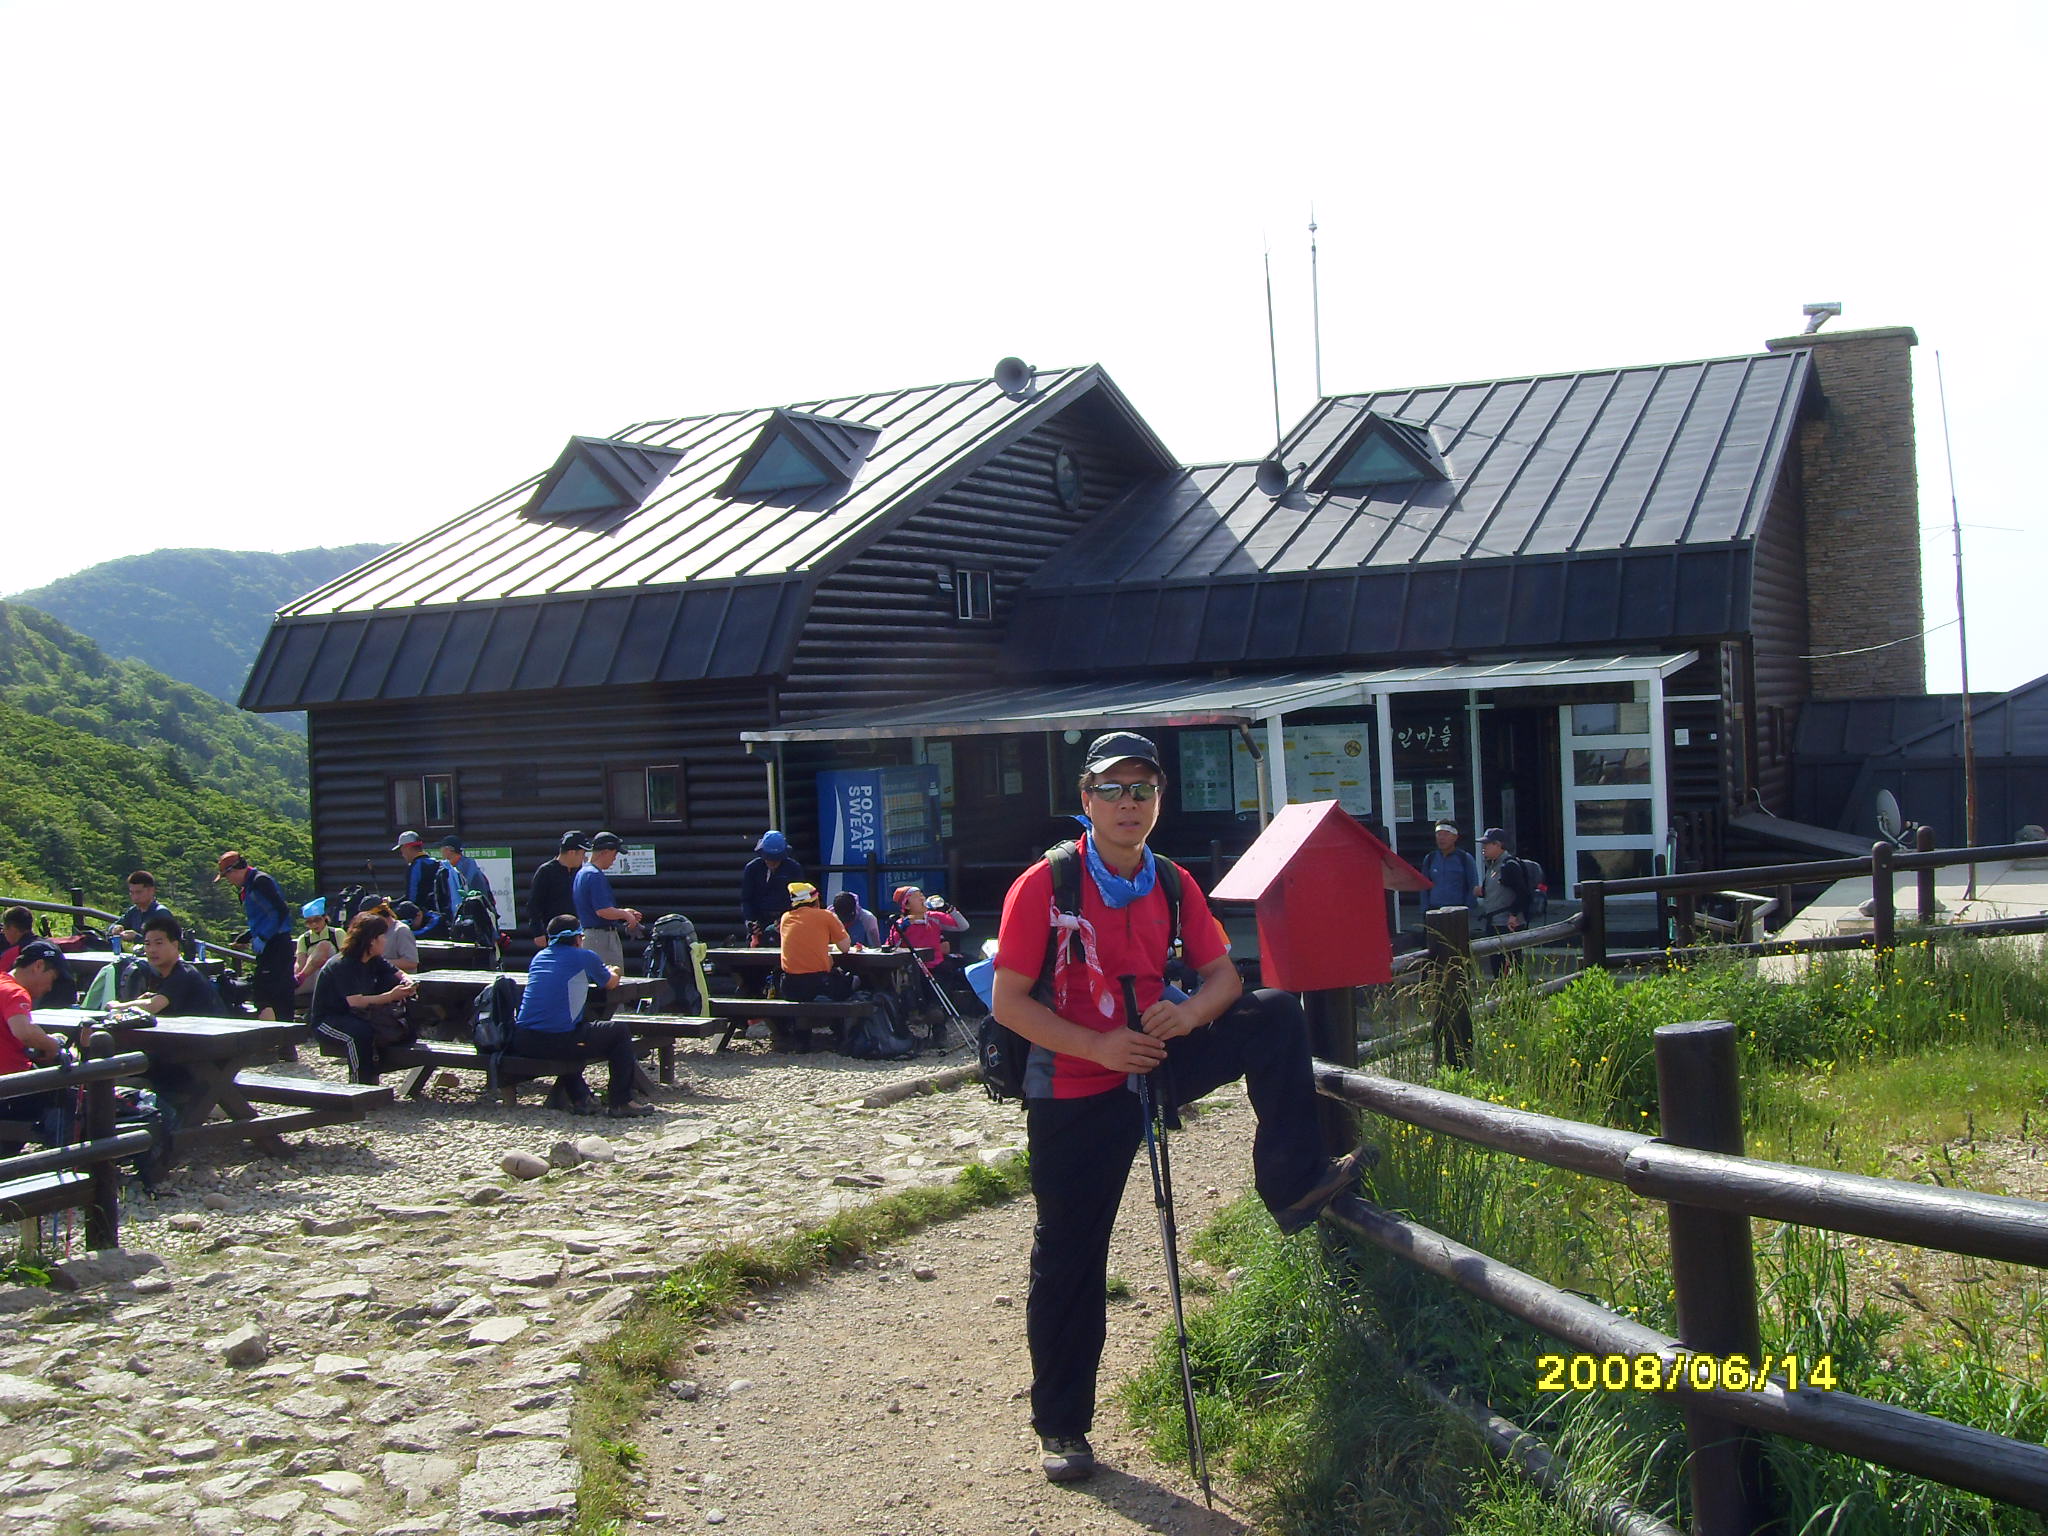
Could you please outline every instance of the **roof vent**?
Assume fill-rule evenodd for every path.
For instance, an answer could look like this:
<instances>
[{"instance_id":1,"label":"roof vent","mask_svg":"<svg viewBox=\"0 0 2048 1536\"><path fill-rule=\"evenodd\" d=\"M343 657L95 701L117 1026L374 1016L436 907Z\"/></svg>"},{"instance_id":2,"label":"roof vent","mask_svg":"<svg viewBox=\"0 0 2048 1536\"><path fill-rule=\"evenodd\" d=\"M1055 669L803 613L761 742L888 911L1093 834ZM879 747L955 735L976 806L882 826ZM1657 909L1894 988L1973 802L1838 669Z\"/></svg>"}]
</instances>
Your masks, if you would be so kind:
<instances>
[{"instance_id":1,"label":"roof vent","mask_svg":"<svg viewBox=\"0 0 2048 1536\"><path fill-rule=\"evenodd\" d=\"M1367 410L1326 456L1324 466L1311 483L1317 492L1362 490L1379 485L1448 480L1450 475L1427 427Z\"/></svg>"},{"instance_id":2,"label":"roof vent","mask_svg":"<svg viewBox=\"0 0 2048 1536\"><path fill-rule=\"evenodd\" d=\"M573 437L519 515L533 519L586 525L600 523L637 510L684 456L680 451L612 439Z\"/></svg>"},{"instance_id":3,"label":"roof vent","mask_svg":"<svg viewBox=\"0 0 2048 1536\"><path fill-rule=\"evenodd\" d=\"M850 484L880 435L880 430L858 422L777 408L718 493L733 498L763 498L779 492L795 492Z\"/></svg>"},{"instance_id":4,"label":"roof vent","mask_svg":"<svg viewBox=\"0 0 2048 1536\"><path fill-rule=\"evenodd\" d=\"M993 380L1005 395L1020 400L1033 392L1036 369L1016 356L1006 356L995 365Z\"/></svg>"}]
</instances>

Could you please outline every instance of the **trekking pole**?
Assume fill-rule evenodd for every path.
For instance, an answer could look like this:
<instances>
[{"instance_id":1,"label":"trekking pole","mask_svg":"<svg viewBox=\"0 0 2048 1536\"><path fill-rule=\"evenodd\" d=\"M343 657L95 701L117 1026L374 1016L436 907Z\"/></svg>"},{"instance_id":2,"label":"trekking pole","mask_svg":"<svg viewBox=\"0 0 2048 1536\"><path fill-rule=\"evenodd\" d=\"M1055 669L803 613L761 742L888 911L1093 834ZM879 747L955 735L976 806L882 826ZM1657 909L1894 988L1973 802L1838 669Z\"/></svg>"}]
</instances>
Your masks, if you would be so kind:
<instances>
[{"instance_id":1,"label":"trekking pole","mask_svg":"<svg viewBox=\"0 0 2048 1536\"><path fill-rule=\"evenodd\" d=\"M1150 1074L1137 1074L1135 1078L1145 1126L1145 1137L1164 1254L1168 1291L1174 1316L1186 1430L1191 1467L1199 1481L1207 1507L1213 1508L1213 1496L1201 1434L1189 1358L1189 1343L1184 1316L1177 1251L1177 1232L1172 1199L1170 1163L1166 1132L1160 1123L1167 1109L1153 1094ZM1129 1029L1142 1032L1133 975L1119 976Z\"/></svg>"}]
</instances>

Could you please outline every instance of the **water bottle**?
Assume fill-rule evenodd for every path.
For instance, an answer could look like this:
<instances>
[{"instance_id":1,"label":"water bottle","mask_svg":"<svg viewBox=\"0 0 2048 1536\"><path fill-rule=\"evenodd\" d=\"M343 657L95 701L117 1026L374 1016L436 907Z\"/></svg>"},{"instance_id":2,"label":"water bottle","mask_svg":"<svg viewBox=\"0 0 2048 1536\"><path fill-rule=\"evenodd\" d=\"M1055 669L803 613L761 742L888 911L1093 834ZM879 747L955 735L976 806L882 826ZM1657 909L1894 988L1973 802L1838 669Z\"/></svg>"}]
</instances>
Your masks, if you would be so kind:
<instances>
[{"instance_id":1,"label":"water bottle","mask_svg":"<svg viewBox=\"0 0 2048 1536\"><path fill-rule=\"evenodd\" d=\"M122 955L122 942L118 931L110 929L108 935L108 943L110 952L116 960Z\"/></svg>"}]
</instances>

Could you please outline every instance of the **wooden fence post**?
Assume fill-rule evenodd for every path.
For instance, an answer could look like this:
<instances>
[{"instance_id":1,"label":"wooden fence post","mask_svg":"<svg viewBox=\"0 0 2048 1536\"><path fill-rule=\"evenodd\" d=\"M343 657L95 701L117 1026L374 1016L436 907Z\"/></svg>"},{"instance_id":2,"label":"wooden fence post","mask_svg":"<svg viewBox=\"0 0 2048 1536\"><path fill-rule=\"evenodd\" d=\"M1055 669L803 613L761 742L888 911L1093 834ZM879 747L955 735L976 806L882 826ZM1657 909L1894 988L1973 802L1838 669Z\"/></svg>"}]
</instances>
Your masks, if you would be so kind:
<instances>
[{"instance_id":1,"label":"wooden fence post","mask_svg":"<svg viewBox=\"0 0 2048 1536\"><path fill-rule=\"evenodd\" d=\"M1312 1055L1332 1064L1349 1068L1358 1066L1357 988L1347 987L1303 992L1302 1000L1308 1023ZM1357 1142L1356 1114L1336 1099L1319 1094L1317 1108L1318 1120L1325 1149L1334 1157L1348 1153Z\"/></svg>"},{"instance_id":2,"label":"wooden fence post","mask_svg":"<svg viewBox=\"0 0 2048 1536\"><path fill-rule=\"evenodd\" d=\"M1893 868L1893 845L1887 841L1873 844L1871 859L1873 892L1872 921L1873 944L1880 954L1888 954L1895 946L1896 909L1895 874Z\"/></svg>"},{"instance_id":3,"label":"wooden fence post","mask_svg":"<svg viewBox=\"0 0 2048 1536\"><path fill-rule=\"evenodd\" d=\"M1937 871L1932 866L1917 871L1917 920L1923 926L1932 924L1935 920L1937 907L1936 882ZM1936 837L1932 828L1924 825L1917 829L1915 839L1916 852L1932 852L1936 846Z\"/></svg>"},{"instance_id":4,"label":"wooden fence post","mask_svg":"<svg viewBox=\"0 0 2048 1536\"><path fill-rule=\"evenodd\" d=\"M1607 934L1605 916L1604 881L1595 880L1580 882L1579 889L1581 901L1583 966L1587 969L1605 968L1607 963Z\"/></svg>"},{"instance_id":5,"label":"wooden fence post","mask_svg":"<svg viewBox=\"0 0 2048 1536\"><path fill-rule=\"evenodd\" d=\"M1671 896L1667 891L1660 889L1653 894L1654 914L1654 930L1658 948L1670 948L1673 944ZM1661 877L1667 873L1666 860L1662 854L1655 854L1652 861L1653 876Z\"/></svg>"},{"instance_id":6,"label":"wooden fence post","mask_svg":"<svg viewBox=\"0 0 2048 1536\"><path fill-rule=\"evenodd\" d=\"M119 1247L119 1172L115 1163L103 1161L92 1165L88 1170L89 1198L85 1214L86 1243L95 1252ZM115 1081L109 1077L85 1085L84 1136L87 1141L113 1137L116 1133ZM90 1039L82 1054L86 1059L100 1059L114 1053L112 1037L101 1035Z\"/></svg>"},{"instance_id":7,"label":"wooden fence post","mask_svg":"<svg viewBox=\"0 0 2048 1536\"><path fill-rule=\"evenodd\" d=\"M1463 906L1431 909L1425 914L1425 930L1434 986L1430 1002L1434 1044L1440 1065L1463 1066L1468 1062L1473 1039L1470 1005L1471 951L1471 910Z\"/></svg>"},{"instance_id":8,"label":"wooden fence post","mask_svg":"<svg viewBox=\"0 0 2048 1536\"><path fill-rule=\"evenodd\" d=\"M78 934L84 932L85 924L83 914L80 910L84 905L82 888L70 888L69 892L71 904L74 909L72 913L72 934Z\"/></svg>"},{"instance_id":9,"label":"wooden fence post","mask_svg":"<svg viewBox=\"0 0 2048 1536\"><path fill-rule=\"evenodd\" d=\"M1674 1203L1668 1205L1670 1243L1680 1342L1690 1351L1719 1358L1744 1355L1753 1371L1761 1366L1754 1257L1749 1217ZM1661 1026L1654 1033L1662 1138L1674 1144L1738 1156L1743 1153L1741 1092L1734 1025L1723 1020ZM1764 1481L1762 1438L1702 1408L1682 1408L1688 1437L1693 1536L1748 1536L1769 1522L1771 1511Z\"/></svg>"},{"instance_id":10,"label":"wooden fence post","mask_svg":"<svg viewBox=\"0 0 2048 1536\"><path fill-rule=\"evenodd\" d=\"M1691 947L1697 943L1697 929L1696 920L1697 902L1696 893L1688 890L1673 894L1674 915L1673 932L1674 947Z\"/></svg>"}]
</instances>

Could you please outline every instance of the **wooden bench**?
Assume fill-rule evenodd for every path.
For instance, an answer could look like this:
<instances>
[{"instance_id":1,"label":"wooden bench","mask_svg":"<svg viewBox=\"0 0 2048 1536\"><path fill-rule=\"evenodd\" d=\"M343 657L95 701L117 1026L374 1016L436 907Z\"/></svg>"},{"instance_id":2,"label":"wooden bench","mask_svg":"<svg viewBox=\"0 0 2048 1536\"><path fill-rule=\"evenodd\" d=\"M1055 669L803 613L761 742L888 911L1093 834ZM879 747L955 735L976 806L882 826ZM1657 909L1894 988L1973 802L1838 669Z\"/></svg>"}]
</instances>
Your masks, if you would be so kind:
<instances>
[{"instance_id":1,"label":"wooden bench","mask_svg":"<svg viewBox=\"0 0 2048 1536\"><path fill-rule=\"evenodd\" d=\"M723 1051L749 1020L762 1019L808 1029L837 1022L849 1023L870 1016L877 1010L874 1003L830 1000L796 1001L778 999L713 997L706 999L705 1010L712 1018L728 1021L715 1050Z\"/></svg>"},{"instance_id":2,"label":"wooden bench","mask_svg":"<svg viewBox=\"0 0 2048 1536\"><path fill-rule=\"evenodd\" d=\"M286 1105L307 1109L333 1111L340 1120L361 1121L370 1110L388 1106L394 1102L393 1089L379 1085L341 1083L245 1070L238 1073L235 1081L245 1097L253 1102Z\"/></svg>"},{"instance_id":3,"label":"wooden bench","mask_svg":"<svg viewBox=\"0 0 2048 1536\"><path fill-rule=\"evenodd\" d=\"M87 1206L91 1195L91 1179L87 1173L66 1170L0 1182L0 1222L11 1223L30 1220L55 1211Z\"/></svg>"}]
</instances>

